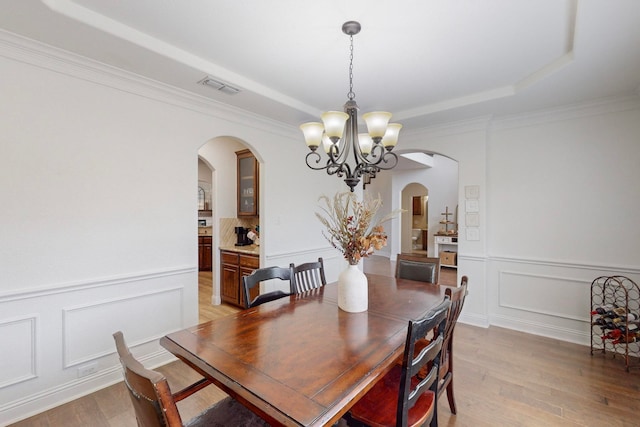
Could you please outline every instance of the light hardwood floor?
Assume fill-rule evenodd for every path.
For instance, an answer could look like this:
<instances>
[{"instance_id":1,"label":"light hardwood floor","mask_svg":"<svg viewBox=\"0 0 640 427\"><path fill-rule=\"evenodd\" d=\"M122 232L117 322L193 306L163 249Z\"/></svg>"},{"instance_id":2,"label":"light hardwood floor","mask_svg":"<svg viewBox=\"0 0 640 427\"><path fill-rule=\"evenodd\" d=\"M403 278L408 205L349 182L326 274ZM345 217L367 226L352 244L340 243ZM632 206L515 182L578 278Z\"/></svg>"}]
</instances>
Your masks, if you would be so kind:
<instances>
[{"instance_id":1,"label":"light hardwood floor","mask_svg":"<svg viewBox=\"0 0 640 427\"><path fill-rule=\"evenodd\" d=\"M440 426L472 427L519 426L579 426L640 427L640 369L625 372L621 359L614 360L600 356L591 356L587 347L496 327L482 328L459 324L454 337L455 389L458 413L455 417L450 413L446 397L441 398L438 406ZM136 426L135 418L123 384L119 383L18 423L13 426L79 426ZM211 294L211 273L201 273L201 292L200 319L204 320L226 315L238 310L230 306L211 306L207 303ZM179 403L179 408L185 420L224 395L214 387L210 387ZM198 377L178 361L159 368L168 378L175 390ZM365 260L365 271L380 274L394 274L394 265L384 258L375 256ZM454 269L442 269L441 283L450 284L457 282ZM473 278L469 277L469 292L473 294Z\"/></svg>"}]
</instances>

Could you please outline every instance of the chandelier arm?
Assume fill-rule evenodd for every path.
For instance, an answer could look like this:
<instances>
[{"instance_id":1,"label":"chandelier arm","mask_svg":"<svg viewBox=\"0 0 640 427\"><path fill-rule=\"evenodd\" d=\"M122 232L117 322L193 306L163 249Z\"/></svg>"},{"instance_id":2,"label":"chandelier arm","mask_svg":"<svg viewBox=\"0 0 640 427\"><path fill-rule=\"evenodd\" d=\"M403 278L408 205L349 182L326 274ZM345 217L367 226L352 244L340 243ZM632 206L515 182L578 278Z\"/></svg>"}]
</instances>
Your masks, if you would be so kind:
<instances>
[{"instance_id":1,"label":"chandelier arm","mask_svg":"<svg viewBox=\"0 0 640 427\"><path fill-rule=\"evenodd\" d=\"M383 154L383 155L376 164L377 168L383 170L389 170L393 168L397 165L398 161L398 157L395 153L388 151Z\"/></svg>"},{"instance_id":2,"label":"chandelier arm","mask_svg":"<svg viewBox=\"0 0 640 427\"><path fill-rule=\"evenodd\" d=\"M362 163L373 168L377 167L379 172L380 169L385 170L391 169L397 165L398 159L396 154L392 152L386 150L383 146L378 144L374 144L371 153L366 157L362 156ZM391 165L386 165L386 164L391 162ZM366 169L365 172L369 172ZM379 165L384 164L381 166Z\"/></svg>"},{"instance_id":3,"label":"chandelier arm","mask_svg":"<svg viewBox=\"0 0 640 427\"><path fill-rule=\"evenodd\" d=\"M328 162L335 165L341 165L345 163L347 159L348 155L348 142L343 141L343 148L341 152L339 148L338 143L333 144L329 147L329 151L327 154L328 158Z\"/></svg>"},{"instance_id":4,"label":"chandelier arm","mask_svg":"<svg viewBox=\"0 0 640 427\"><path fill-rule=\"evenodd\" d=\"M366 160L361 151L358 136L357 111L358 108L355 102L351 104L347 103L344 108L349 115L346 126L347 127L346 132L347 134L345 138L351 146L356 165L354 168L354 173L358 168L359 164Z\"/></svg>"},{"instance_id":5,"label":"chandelier arm","mask_svg":"<svg viewBox=\"0 0 640 427\"><path fill-rule=\"evenodd\" d=\"M307 154L305 158L307 166L312 169L315 170L323 170L328 168L329 166L329 162L327 162L327 164L323 166L315 166L319 164L322 158L321 156L318 152L314 151L312 151ZM315 165L313 164L311 163L315 163Z\"/></svg>"},{"instance_id":6,"label":"chandelier arm","mask_svg":"<svg viewBox=\"0 0 640 427\"><path fill-rule=\"evenodd\" d=\"M346 174L348 177L351 173L350 165L347 163L348 155L348 140L347 142L343 136L342 144L343 148L341 152L337 143L329 146L329 150L327 153L328 158L326 168L329 175L335 175L342 178Z\"/></svg>"},{"instance_id":7,"label":"chandelier arm","mask_svg":"<svg viewBox=\"0 0 640 427\"><path fill-rule=\"evenodd\" d=\"M371 159L375 159L368 161L372 164L376 164L379 163L384 155L386 150L385 149L382 145L378 143L378 144L374 143L370 154L368 158Z\"/></svg>"},{"instance_id":8,"label":"chandelier arm","mask_svg":"<svg viewBox=\"0 0 640 427\"><path fill-rule=\"evenodd\" d=\"M334 174L339 177L341 177L345 176L350 177L351 175L351 169L349 164L347 163L340 163L338 164L328 164L327 169L327 173L330 175L334 175Z\"/></svg>"},{"instance_id":9,"label":"chandelier arm","mask_svg":"<svg viewBox=\"0 0 640 427\"><path fill-rule=\"evenodd\" d=\"M382 145L378 144L374 144L372 148L371 152L367 159L367 162L371 165L376 165L380 164L383 160L386 154L386 151Z\"/></svg>"}]
</instances>

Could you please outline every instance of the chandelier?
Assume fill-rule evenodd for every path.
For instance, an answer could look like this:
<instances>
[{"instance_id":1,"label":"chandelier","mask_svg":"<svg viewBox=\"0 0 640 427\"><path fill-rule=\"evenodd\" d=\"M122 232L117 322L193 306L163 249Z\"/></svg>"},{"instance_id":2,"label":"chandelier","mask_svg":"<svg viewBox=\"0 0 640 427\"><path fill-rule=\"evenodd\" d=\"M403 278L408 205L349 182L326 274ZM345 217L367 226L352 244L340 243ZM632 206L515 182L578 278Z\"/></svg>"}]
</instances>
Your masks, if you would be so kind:
<instances>
[{"instance_id":1,"label":"chandelier","mask_svg":"<svg viewBox=\"0 0 640 427\"><path fill-rule=\"evenodd\" d=\"M391 169L397 165L398 158L392 151L398 141L398 134L403 125L396 123L389 123L392 114L388 112L371 112L361 115L367 126L368 133L358 133L358 110L353 89L353 36L360 32L361 26L356 20L343 23L342 31L350 37L349 89L347 101L344 106L344 112L336 111L327 111L321 115L322 122L311 122L302 124L299 128L303 131L307 146L311 150L306 157L306 163L309 168L316 170L326 170L328 174L343 178L352 193L363 175L368 179L375 178L377 171ZM321 145L327 156L326 164L321 164L322 157L318 150Z\"/></svg>"}]
</instances>

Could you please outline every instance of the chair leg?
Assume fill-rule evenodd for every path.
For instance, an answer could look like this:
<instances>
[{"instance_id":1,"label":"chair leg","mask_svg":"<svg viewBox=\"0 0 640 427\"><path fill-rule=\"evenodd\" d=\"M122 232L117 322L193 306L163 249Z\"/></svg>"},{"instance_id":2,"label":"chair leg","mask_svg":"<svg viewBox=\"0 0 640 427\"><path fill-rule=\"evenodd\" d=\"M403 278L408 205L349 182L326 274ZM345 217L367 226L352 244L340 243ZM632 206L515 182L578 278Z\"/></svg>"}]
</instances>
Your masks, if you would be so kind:
<instances>
[{"instance_id":1,"label":"chair leg","mask_svg":"<svg viewBox=\"0 0 640 427\"><path fill-rule=\"evenodd\" d=\"M447 397L449 404L451 413L455 415L457 412L454 396L453 382L453 378L452 377L446 389Z\"/></svg>"},{"instance_id":2,"label":"chair leg","mask_svg":"<svg viewBox=\"0 0 640 427\"><path fill-rule=\"evenodd\" d=\"M352 418L351 414L348 411L341 419L345 420L348 427L367 427L366 425Z\"/></svg>"},{"instance_id":3,"label":"chair leg","mask_svg":"<svg viewBox=\"0 0 640 427\"><path fill-rule=\"evenodd\" d=\"M437 399L434 402L434 406L435 404L433 415L430 421L429 426L432 427L438 427Z\"/></svg>"}]
</instances>

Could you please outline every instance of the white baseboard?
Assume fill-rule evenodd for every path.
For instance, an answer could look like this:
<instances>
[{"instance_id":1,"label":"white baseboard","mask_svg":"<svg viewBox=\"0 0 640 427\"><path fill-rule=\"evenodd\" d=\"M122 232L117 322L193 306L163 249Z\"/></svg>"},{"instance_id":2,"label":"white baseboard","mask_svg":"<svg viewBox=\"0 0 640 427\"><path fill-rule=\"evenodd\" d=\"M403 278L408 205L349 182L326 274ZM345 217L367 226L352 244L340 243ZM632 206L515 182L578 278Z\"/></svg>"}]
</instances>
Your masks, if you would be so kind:
<instances>
[{"instance_id":1,"label":"white baseboard","mask_svg":"<svg viewBox=\"0 0 640 427\"><path fill-rule=\"evenodd\" d=\"M572 329L564 328L551 325L534 322L498 315L492 315L490 322L491 325L505 328L527 333L546 337L582 345L589 346L591 338L588 334Z\"/></svg>"}]
</instances>

